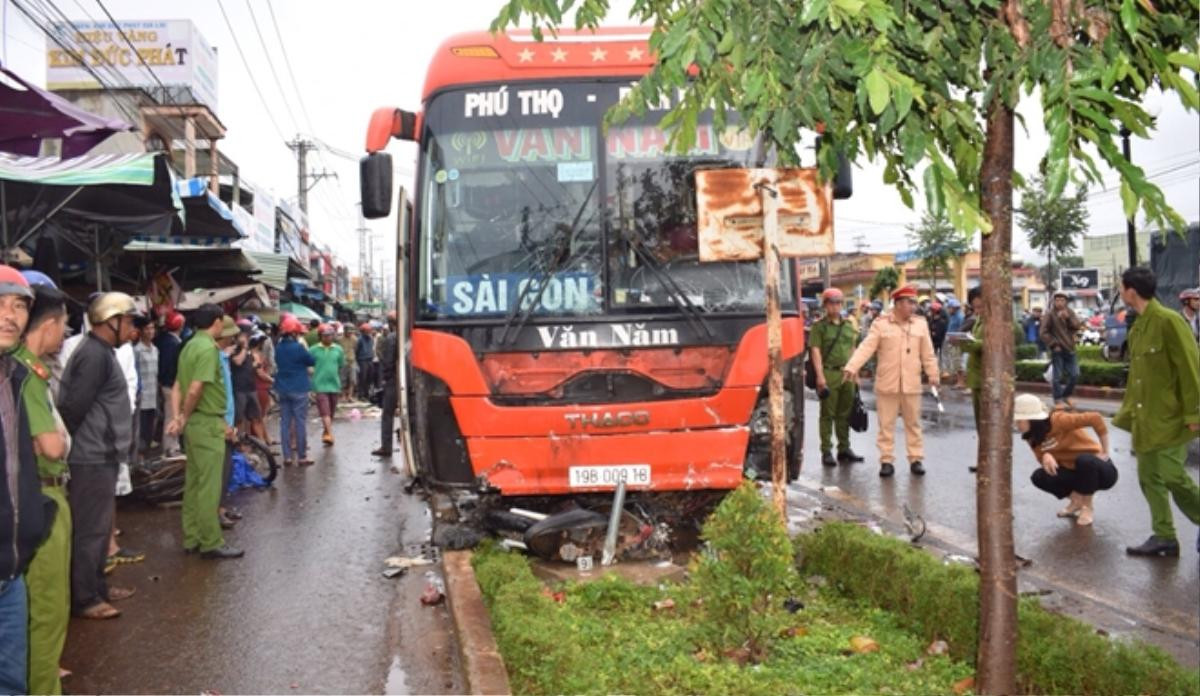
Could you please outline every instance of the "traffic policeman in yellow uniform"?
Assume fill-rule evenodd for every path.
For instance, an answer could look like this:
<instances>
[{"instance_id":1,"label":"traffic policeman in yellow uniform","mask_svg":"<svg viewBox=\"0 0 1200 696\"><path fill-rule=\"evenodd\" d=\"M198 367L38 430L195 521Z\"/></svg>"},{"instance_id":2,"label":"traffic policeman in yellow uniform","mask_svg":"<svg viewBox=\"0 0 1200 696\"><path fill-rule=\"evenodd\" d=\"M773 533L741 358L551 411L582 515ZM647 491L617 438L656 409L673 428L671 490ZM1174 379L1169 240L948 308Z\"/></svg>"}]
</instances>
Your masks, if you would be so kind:
<instances>
[{"instance_id":1,"label":"traffic policeman in yellow uniform","mask_svg":"<svg viewBox=\"0 0 1200 696\"><path fill-rule=\"evenodd\" d=\"M28 686L30 694L62 694L58 665L65 643L70 616L71 515L65 487L69 477L66 456L69 445L69 436L54 406L49 387L51 373L41 359L60 351L63 342L67 318L65 297L44 274L26 270L23 274L30 283L34 298L23 342L12 355L30 371L21 387L21 397L26 410L43 494L56 502L58 507L49 536L37 550L26 572L29 604L29 653Z\"/></svg>"},{"instance_id":2,"label":"traffic policeman in yellow uniform","mask_svg":"<svg viewBox=\"0 0 1200 696\"><path fill-rule=\"evenodd\" d=\"M849 421L854 401L856 385L853 381L844 379L842 371L857 344L858 332L854 322L842 317L843 292L836 288L829 288L822 293L824 316L812 325L808 343L812 361L816 374L816 384L820 402L819 431L823 465L832 467L840 463L852 463L864 461L850 448ZM833 454L833 436L835 432L837 440L837 458Z\"/></svg>"},{"instance_id":3,"label":"traffic policeman in yellow uniform","mask_svg":"<svg viewBox=\"0 0 1200 696\"><path fill-rule=\"evenodd\" d=\"M225 381L215 340L224 328L222 310L214 304L204 304L193 313L192 320L195 333L182 348L179 359L176 384L172 392L172 401L180 401L180 407L172 411L177 414L169 427L172 434L182 432L185 440L187 462L182 513L183 541L185 552L198 551L203 558L214 559L237 558L244 554L241 550L227 546L222 535L218 510L221 498L227 434Z\"/></svg>"}]
</instances>

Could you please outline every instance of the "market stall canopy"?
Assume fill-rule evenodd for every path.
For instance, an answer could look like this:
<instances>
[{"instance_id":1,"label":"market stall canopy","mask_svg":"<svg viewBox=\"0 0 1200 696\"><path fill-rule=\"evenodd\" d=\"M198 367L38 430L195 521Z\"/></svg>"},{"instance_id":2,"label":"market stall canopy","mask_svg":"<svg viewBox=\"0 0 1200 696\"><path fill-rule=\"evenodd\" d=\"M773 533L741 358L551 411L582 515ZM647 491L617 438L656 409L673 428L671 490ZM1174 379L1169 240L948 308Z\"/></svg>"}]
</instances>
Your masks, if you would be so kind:
<instances>
[{"instance_id":1,"label":"market stall canopy","mask_svg":"<svg viewBox=\"0 0 1200 696\"><path fill-rule=\"evenodd\" d=\"M127 278L147 278L162 270L168 270L182 289L229 287L256 283L261 272L258 266L240 249L134 241L127 243L116 267Z\"/></svg>"},{"instance_id":2,"label":"market stall canopy","mask_svg":"<svg viewBox=\"0 0 1200 696\"><path fill-rule=\"evenodd\" d=\"M289 266L289 258L285 255L265 252L247 251L247 255L257 264L262 271L259 281L268 287L280 290L286 289Z\"/></svg>"},{"instance_id":3,"label":"market stall canopy","mask_svg":"<svg viewBox=\"0 0 1200 696\"><path fill-rule=\"evenodd\" d=\"M68 159L21 157L0 153L0 224L3 248L32 247L40 231L50 230L85 253L97 253L95 242L101 236L106 237L102 253L122 244L134 235L175 236L183 231L183 204L175 191L164 153L150 153L90 155Z\"/></svg>"},{"instance_id":4,"label":"market stall canopy","mask_svg":"<svg viewBox=\"0 0 1200 696\"><path fill-rule=\"evenodd\" d=\"M282 303L280 306L280 313L289 313L296 317L300 321L305 322L313 320L322 321L323 317L307 306L297 303Z\"/></svg>"},{"instance_id":5,"label":"market stall canopy","mask_svg":"<svg viewBox=\"0 0 1200 696\"><path fill-rule=\"evenodd\" d=\"M174 237L158 237L140 234L135 238L139 241L206 246L228 246L231 242L247 237L240 223L236 221L230 208L208 189L208 178L197 178L175 180L175 191L182 201L185 209L185 223L181 235Z\"/></svg>"},{"instance_id":6,"label":"market stall canopy","mask_svg":"<svg viewBox=\"0 0 1200 696\"><path fill-rule=\"evenodd\" d=\"M207 303L223 304L230 301L245 302L255 300L259 307L269 307L271 303L270 297L265 287L260 283L209 289L198 289L184 293L177 306L181 311L197 309L200 305Z\"/></svg>"},{"instance_id":7,"label":"market stall canopy","mask_svg":"<svg viewBox=\"0 0 1200 696\"><path fill-rule=\"evenodd\" d=\"M121 120L105 118L80 109L62 97L32 85L7 69L0 67L0 151L29 156L39 155L42 140L50 138L61 139L63 157L73 158L84 154L116 132L133 130L133 126Z\"/></svg>"}]
</instances>

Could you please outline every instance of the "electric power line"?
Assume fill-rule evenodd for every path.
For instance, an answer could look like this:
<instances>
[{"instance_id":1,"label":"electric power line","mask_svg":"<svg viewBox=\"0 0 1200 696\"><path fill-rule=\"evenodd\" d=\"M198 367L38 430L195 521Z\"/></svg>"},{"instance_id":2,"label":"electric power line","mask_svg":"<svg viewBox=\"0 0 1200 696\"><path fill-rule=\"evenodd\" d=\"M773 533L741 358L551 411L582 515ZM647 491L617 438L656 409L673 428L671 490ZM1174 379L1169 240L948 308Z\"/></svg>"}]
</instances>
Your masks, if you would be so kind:
<instances>
[{"instance_id":1,"label":"electric power line","mask_svg":"<svg viewBox=\"0 0 1200 696\"><path fill-rule=\"evenodd\" d=\"M265 113L282 141L286 143L287 139L271 111L263 92L259 86L235 31L223 4L223 0L217 0L218 6L246 71L247 76L250 80L263 106Z\"/></svg>"},{"instance_id":2,"label":"electric power line","mask_svg":"<svg viewBox=\"0 0 1200 696\"><path fill-rule=\"evenodd\" d=\"M272 23L282 54L286 70L287 70L291 83L297 97L297 101L304 118L309 131L314 132L312 121L307 110L302 94L295 76L282 34L279 28L271 0L267 0L267 5Z\"/></svg>"},{"instance_id":3,"label":"electric power line","mask_svg":"<svg viewBox=\"0 0 1200 696\"><path fill-rule=\"evenodd\" d=\"M270 55L270 51L265 41L251 3L250 0L246 0L246 5L251 17L253 26L276 86L281 96L284 108L296 131L300 131L300 125L288 101L284 86L278 75L273 61Z\"/></svg>"},{"instance_id":4,"label":"electric power line","mask_svg":"<svg viewBox=\"0 0 1200 696\"><path fill-rule=\"evenodd\" d=\"M112 91L117 88L112 85L106 80L88 63L77 45L72 48L52 27L53 21L45 11L45 7L41 7L43 14L36 16L32 9L28 7L20 0L13 0L13 5L50 39L65 52L96 80L103 91ZM114 100L115 107L132 123L136 123L138 119L136 115L119 100Z\"/></svg>"}]
</instances>

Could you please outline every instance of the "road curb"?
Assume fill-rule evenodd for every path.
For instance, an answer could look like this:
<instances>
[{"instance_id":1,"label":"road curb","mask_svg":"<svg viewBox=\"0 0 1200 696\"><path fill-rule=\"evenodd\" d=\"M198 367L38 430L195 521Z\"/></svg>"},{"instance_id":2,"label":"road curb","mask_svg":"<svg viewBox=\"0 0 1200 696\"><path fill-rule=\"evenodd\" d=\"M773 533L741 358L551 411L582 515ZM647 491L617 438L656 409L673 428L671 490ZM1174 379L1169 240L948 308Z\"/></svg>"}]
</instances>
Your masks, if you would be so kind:
<instances>
[{"instance_id":1,"label":"road curb","mask_svg":"<svg viewBox=\"0 0 1200 696\"><path fill-rule=\"evenodd\" d=\"M472 551L446 551L443 556L447 601L458 639L461 662L463 666L468 692L472 694L511 694L507 670L498 649L492 630L489 613L482 597L471 562Z\"/></svg>"}]
</instances>

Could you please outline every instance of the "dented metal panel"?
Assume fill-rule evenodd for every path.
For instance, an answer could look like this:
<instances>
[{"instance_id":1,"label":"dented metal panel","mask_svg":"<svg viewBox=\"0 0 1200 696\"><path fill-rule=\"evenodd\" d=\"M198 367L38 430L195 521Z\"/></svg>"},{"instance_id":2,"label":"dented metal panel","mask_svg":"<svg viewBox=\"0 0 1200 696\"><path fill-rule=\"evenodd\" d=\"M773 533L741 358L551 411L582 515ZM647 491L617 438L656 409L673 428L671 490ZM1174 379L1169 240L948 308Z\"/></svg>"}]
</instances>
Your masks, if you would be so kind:
<instances>
[{"instance_id":1,"label":"dented metal panel","mask_svg":"<svg viewBox=\"0 0 1200 696\"><path fill-rule=\"evenodd\" d=\"M817 169L726 169L704 170L696 172L699 249L701 262L761 259L763 242L763 206L758 187L767 185L779 192L779 250L783 257L828 256L834 254L832 201L832 188L820 181Z\"/></svg>"},{"instance_id":2,"label":"dented metal panel","mask_svg":"<svg viewBox=\"0 0 1200 696\"><path fill-rule=\"evenodd\" d=\"M498 437L467 437L467 444L475 471L504 495L550 495L612 490L614 485L571 486L569 468L577 466L649 465L650 483L630 488L657 491L668 491L736 488L743 478L744 459L749 437L748 427L725 428L601 436Z\"/></svg>"}]
</instances>

